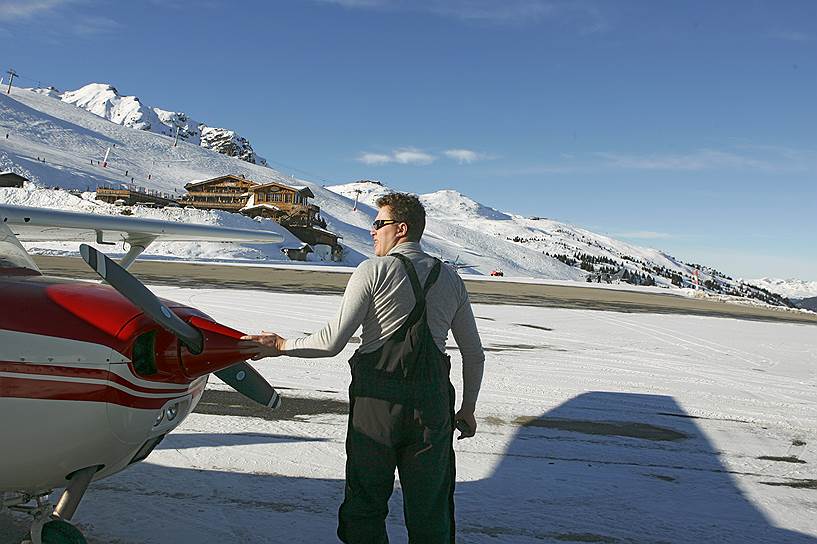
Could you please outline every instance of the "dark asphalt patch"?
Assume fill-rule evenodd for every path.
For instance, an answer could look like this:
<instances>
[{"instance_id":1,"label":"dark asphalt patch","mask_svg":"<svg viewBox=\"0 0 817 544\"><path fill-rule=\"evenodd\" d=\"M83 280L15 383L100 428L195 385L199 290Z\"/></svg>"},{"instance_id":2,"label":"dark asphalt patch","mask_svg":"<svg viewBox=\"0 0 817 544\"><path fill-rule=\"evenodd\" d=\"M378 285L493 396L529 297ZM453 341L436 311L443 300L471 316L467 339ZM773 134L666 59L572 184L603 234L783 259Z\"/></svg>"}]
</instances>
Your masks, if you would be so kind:
<instances>
[{"instance_id":1,"label":"dark asphalt patch","mask_svg":"<svg viewBox=\"0 0 817 544\"><path fill-rule=\"evenodd\" d=\"M525 427L536 427L595 435L618 436L657 441L676 441L688 438L686 434L671 429L643 423L629 422L609 422L535 417L531 416L521 416L514 419L515 424Z\"/></svg>"},{"instance_id":2,"label":"dark asphalt patch","mask_svg":"<svg viewBox=\"0 0 817 544\"><path fill-rule=\"evenodd\" d=\"M779 457L777 456L760 456L756 459L761 460L775 461L799 464L805 464L807 462L794 456Z\"/></svg>"},{"instance_id":3,"label":"dark asphalt patch","mask_svg":"<svg viewBox=\"0 0 817 544\"><path fill-rule=\"evenodd\" d=\"M813 489L817 490L817 480L793 480L786 482L760 482L761 484L771 486L781 486L799 489Z\"/></svg>"},{"instance_id":4,"label":"dark asphalt patch","mask_svg":"<svg viewBox=\"0 0 817 544\"><path fill-rule=\"evenodd\" d=\"M643 475L664 481L669 482L673 482L677 481L677 479L673 477L660 474L648 473Z\"/></svg>"},{"instance_id":5,"label":"dark asphalt patch","mask_svg":"<svg viewBox=\"0 0 817 544\"><path fill-rule=\"evenodd\" d=\"M564 542L571 542L615 544L621 541L619 539L605 535L601 535L593 533L570 533L544 532L534 531L524 528L476 526L460 528L461 533L485 535L493 538L512 537L520 537L531 538L542 541L553 540ZM502 539L504 542L509 540Z\"/></svg>"},{"instance_id":6,"label":"dark asphalt patch","mask_svg":"<svg viewBox=\"0 0 817 544\"><path fill-rule=\"evenodd\" d=\"M708 417L696 416L688 414L678 413L661 412L657 412L657 416L658 415L688 419L712 420L717 421L722 421L735 422L739 423L748 424L752 423L752 422L744 420L728 418L712 418Z\"/></svg>"},{"instance_id":7,"label":"dark asphalt patch","mask_svg":"<svg viewBox=\"0 0 817 544\"><path fill-rule=\"evenodd\" d=\"M257 417L268 421L285 420L301 420L310 416L325 414L348 414L348 402L329 399L316 399L282 395L282 406L275 411L260 405L233 391L207 389L204 393L201 400L194 411L196 413L211 415L249 417Z\"/></svg>"},{"instance_id":8,"label":"dark asphalt patch","mask_svg":"<svg viewBox=\"0 0 817 544\"><path fill-rule=\"evenodd\" d=\"M520 343L516 344L497 344L489 346L484 346L483 350L487 352L499 352L516 351L539 350L546 350L560 352L567 352L568 350L560 348L556 348L547 344L537 345L525 344Z\"/></svg>"},{"instance_id":9,"label":"dark asphalt patch","mask_svg":"<svg viewBox=\"0 0 817 544\"><path fill-rule=\"evenodd\" d=\"M762 321L785 321L817 324L817 315L781 311L709 300L694 299L661 293L588 288L584 286L565 286L486 281L473 281L466 278L465 283L472 303L582 309L637 313L700 315ZM223 266L216 264L190 263L153 259L143 259L136 262L130 270L145 283L198 289L211 288L255 289L270 292L328 295L342 295L349 279L350 273L318 270L303 270L253 266L248 263L241 266ZM96 275L77 257L34 256L35 261L45 274L74 278L97 279Z\"/></svg>"},{"instance_id":10,"label":"dark asphalt patch","mask_svg":"<svg viewBox=\"0 0 817 544\"><path fill-rule=\"evenodd\" d=\"M547 331L552 331L553 329L551 328L537 325L521 323L514 323L514 325L538 330Z\"/></svg>"}]
</instances>

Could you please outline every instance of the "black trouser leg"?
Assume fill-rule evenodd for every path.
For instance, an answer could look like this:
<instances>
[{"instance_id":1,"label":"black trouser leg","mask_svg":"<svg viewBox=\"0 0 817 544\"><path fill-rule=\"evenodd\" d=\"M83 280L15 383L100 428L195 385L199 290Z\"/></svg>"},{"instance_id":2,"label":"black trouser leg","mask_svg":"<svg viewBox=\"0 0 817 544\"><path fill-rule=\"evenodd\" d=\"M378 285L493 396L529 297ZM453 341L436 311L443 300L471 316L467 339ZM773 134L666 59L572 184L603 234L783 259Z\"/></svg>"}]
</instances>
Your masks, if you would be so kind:
<instances>
[{"instance_id":1,"label":"black trouser leg","mask_svg":"<svg viewBox=\"0 0 817 544\"><path fill-rule=\"evenodd\" d=\"M453 444L454 389L448 382L447 392L444 388L434 398L435 402L426 402L421 418L410 423L412 442L398 450L397 461L404 502L404 513L410 544L453 544L455 540L454 505L455 463Z\"/></svg>"},{"instance_id":2,"label":"black trouser leg","mask_svg":"<svg viewBox=\"0 0 817 544\"><path fill-rule=\"evenodd\" d=\"M431 448L421 443L402 449L398 455L398 467L403 495L405 520L410 544L447 544L454 543L454 507L453 498L455 479L455 465L452 444L452 433L447 427L432 432L430 438Z\"/></svg>"},{"instance_id":3,"label":"black trouser leg","mask_svg":"<svg viewBox=\"0 0 817 544\"><path fill-rule=\"evenodd\" d=\"M350 414L346 443L347 452L345 497L339 511L338 537L347 544L388 544L385 522L388 511L388 501L393 491L396 460L393 448L380 444L354 428L352 414Z\"/></svg>"}]
</instances>

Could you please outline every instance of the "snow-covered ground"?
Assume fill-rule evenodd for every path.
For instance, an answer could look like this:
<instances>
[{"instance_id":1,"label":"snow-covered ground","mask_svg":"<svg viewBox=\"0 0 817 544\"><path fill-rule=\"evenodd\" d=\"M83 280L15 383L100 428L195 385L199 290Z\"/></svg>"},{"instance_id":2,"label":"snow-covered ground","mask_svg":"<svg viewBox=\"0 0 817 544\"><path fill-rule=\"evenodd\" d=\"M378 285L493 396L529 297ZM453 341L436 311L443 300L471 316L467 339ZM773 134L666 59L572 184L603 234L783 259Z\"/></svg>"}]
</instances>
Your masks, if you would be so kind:
<instances>
[{"instance_id":1,"label":"snow-covered ground","mask_svg":"<svg viewBox=\"0 0 817 544\"><path fill-rule=\"evenodd\" d=\"M565 542L637 543L817 543L817 447L817 336L815 326L678 315L628 314L583 310L475 305L475 313L487 353L486 372L478 409L479 433L474 439L456 442L458 543L471 544ZM343 494L345 415L329 408L278 421L232 415L193 415L143 463L92 486L75 519L94 543L146 544L189 543L334 542L336 511ZM315 330L336 311L340 297L239 291L155 287L158 295L196 306L226 324L249 332L267 329L292 337ZM356 346L353 342L338 357L322 360L276 358L255 365L294 405L300 398L323 399L336 408L345 400L349 374L346 361ZM399 487L393 498L388 523L393 542L405 543ZM459 353L450 351L454 361L453 384L460 389ZM225 388L214 379L211 389Z\"/></svg>"}]
</instances>

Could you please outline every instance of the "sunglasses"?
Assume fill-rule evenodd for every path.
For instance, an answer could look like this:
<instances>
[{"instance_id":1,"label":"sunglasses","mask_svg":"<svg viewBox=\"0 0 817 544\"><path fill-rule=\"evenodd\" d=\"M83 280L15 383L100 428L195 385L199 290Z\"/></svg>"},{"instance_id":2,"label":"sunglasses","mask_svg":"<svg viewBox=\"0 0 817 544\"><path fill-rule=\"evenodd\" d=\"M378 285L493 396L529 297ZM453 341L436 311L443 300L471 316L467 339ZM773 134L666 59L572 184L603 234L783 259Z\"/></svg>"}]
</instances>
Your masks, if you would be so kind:
<instances>
[{"instance_id":1,"label":"sunglasses","mask_svg":"<svg viewBox=\"0 0 817 544\"><path fill-rule=\"evenodd\" d=\"M372 225L373 230L377 231L383 227L392 224L398 223L400 222L393 219L380 219L374 221Z\"/></svg>"}]
</instances>

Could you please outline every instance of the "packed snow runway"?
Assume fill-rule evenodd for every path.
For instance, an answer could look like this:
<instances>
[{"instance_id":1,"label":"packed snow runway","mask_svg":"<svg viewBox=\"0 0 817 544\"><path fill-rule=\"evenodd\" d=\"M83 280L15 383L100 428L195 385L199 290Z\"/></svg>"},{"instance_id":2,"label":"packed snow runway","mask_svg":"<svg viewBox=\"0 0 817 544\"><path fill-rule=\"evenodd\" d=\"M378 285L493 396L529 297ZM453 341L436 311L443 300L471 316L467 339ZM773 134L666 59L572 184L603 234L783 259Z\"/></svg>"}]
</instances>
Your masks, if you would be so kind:
<instances>
[{"instance_id":1,"label":"packed snow runway","mask_svg":"<svg viewBox=\"0 0 817 544\"><path fill-rule=\"evenodd\" d=\"M476 438L455 443L458 463L457 511L459 543L601 542L606 543L710 542L817 543L817 333L816 325L763 322L728 318L476 304L474 308L487 353L486 373L477 414L480 427ZM353 341L338 357L322 360L280 358L261 361L255 365L283 394L286 407L279 413L261 414L214 379L199 409L144 462L92 486L74 518L93 544L334 542L336 511L343 494L346 389L350 378L346 361L357 346ZM250 291L154 287L158 295L200 308L221 322L250 333L266 329L292 337L318 329L337 309L340 297ZM405 543L398 486L388 520L392 542ZM459 355L449 340L454 366L452 382L460 390ZM20 534L0 538L0 544L13 543Z\"/></svg>"}]
</instances>

